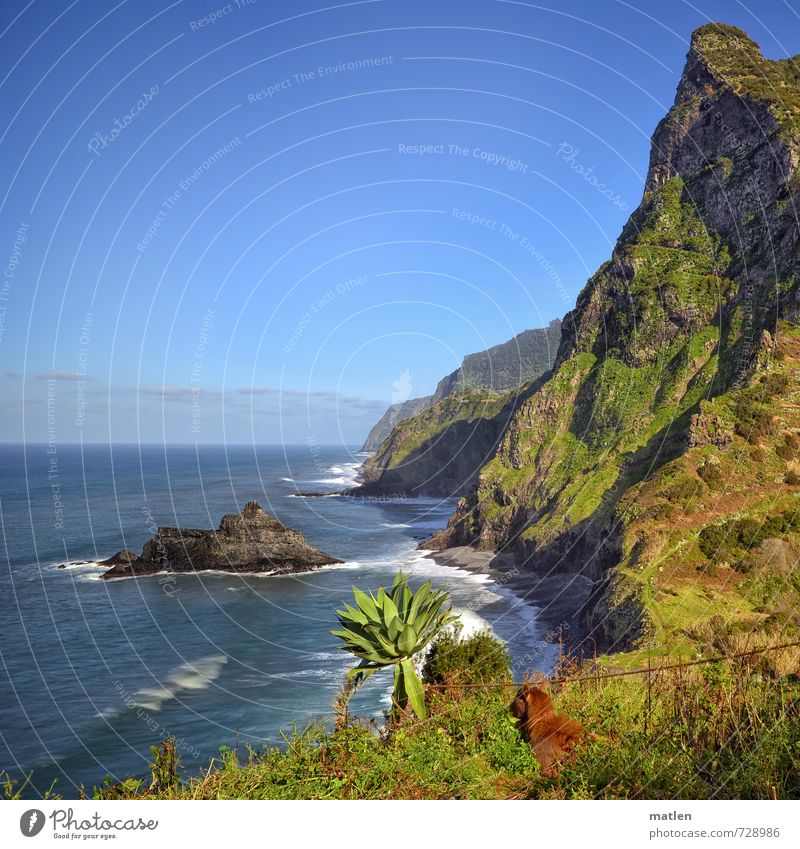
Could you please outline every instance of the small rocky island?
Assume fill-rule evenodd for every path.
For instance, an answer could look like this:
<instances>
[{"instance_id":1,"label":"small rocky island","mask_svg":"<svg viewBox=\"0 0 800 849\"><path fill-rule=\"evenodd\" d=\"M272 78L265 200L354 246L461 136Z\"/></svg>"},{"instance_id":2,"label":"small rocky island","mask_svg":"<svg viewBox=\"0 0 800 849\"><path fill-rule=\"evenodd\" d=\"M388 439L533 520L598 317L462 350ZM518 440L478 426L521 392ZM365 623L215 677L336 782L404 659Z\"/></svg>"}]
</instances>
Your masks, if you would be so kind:
<instances>
[{"instance_id":1,"label":"small rocky island","mask_svg":"<svg viewBox=\"0 0 800 849\"><path fill-rule=\"evenodd\" d=\"M267 513L255 500L247 503L241 513L222 516L218 531L176 528L159 528L154 536L144 545L140 557L125 549L100 564L111 567L100 578L107 579L150 575L162 572L193 572L215 570L237 573L291 574L310 571L324 566L343 562L306 543L300 531L287 528L276 518Z\"/></svg>"}]
</instances>

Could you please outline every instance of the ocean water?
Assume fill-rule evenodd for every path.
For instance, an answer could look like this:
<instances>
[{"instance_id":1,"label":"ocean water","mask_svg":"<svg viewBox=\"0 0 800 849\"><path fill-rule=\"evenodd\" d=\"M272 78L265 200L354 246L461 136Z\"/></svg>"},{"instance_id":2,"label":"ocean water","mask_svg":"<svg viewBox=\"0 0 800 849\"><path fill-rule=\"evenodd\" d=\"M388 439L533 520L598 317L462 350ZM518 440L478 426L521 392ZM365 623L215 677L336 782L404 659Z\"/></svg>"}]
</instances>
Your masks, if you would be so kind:
<instances>
[{"instance_id":1,"label":"ocean water","mask_svg":"<svg viewBox=\"0 0 800 849\"><path fill-rule=\"evenodd\" d=\"M339 447L58 446L54 454L40 446L0 446L0 600L0 768L16 778L33 770L28 795L38 795L56 781L55 790L70 798L82 783L89 789L104 778L146 773L150 746L167 735L178 739L185 771L197 771L225 745L282 745L285 733L331 716L330 704L353 658L340 650L328 630L336 625L334 608L351 596L351 584L373 589L391 581L398 567L411 572L415 583L430 579L447 589L468 630L487 626L508 643L517 672L549 667L555 649L545 642L533 608L485 577L437 564L415 549L420 540L445 524L453 504L431 498L374 503L340 497L302 498L297 490L333 491L351 483L364 456ZM308 541L346 563L298 576L164 575L134 580L100 581L96 562L126 546L138 552L157 526L216 528L223 513L237 512L251 498L305 535ZM351 702L354 712L379 718L390 702L391 672L374 675ZM63 570L58 564L83 562Z\"/></svg>"}]
</instances>

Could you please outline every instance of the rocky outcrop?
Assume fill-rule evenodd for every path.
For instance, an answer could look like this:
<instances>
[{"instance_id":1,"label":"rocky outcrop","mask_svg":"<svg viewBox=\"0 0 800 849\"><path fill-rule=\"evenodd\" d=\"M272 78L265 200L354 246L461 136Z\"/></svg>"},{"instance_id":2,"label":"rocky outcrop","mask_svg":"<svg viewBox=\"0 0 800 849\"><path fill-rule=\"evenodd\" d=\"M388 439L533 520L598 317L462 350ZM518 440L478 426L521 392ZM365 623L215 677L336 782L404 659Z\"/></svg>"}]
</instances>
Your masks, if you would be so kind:
<instances>
[{"instance_id":1,"label":"rocky outcrop","mask_svg":"<svg viewBox=\"0 0 800 849\"><path fill-rule=\"evenodd\" d=\"M721 448L726 448L732 443L734 434L734 426L730 420L715 412L703 410L701 405L701 412L692 415L690 425L688 440L689 447L697 447L705 445L711 445Z\"/></svg>"},{"instance_id":2,"label":"rocky outcrop","mask_svg":"<svg viewBox=\"0 0 800 849\"><path fill-rule=\"evenodd\" d=\"M127 549L122 549L122 550L113 555L109 558L98 562L99 566L113 567L118 566L128 566L139 559L139 556Z\"/></svg>"},{"instance_id":3,"label":"rocky outcrop","mask_svg":"<svg viewBox=\"0 0 800 849\"><path fill-rule=\"evenodd\" d=\"M370 432L363 446L362 451L376 452L398 424L417 415L437 403L453 395L474 392L495 392L501 394L530 383L549 370L554 360L561 336L561 321L555 318L547 327L526 330L509 340L481 352L470 354L465 357L460 368L448 375L439 382L434 395L397 404L393 404Z\"/></svg>"},{"instance_id":4,"label":"rocky outcrop","mask_svg":"<svg viewBox=\"0 0 800 849\"><path fill-rule=\"evenodd\" d=\"M255 573L288 574L310 571L323 566L342 562L307 543L299 531L287 528L275 517L265 512L256 501L247 503L241 513L224 515L217 531L176 528L159 528L154 536L144 545L141 555L137 557L128 551L122 551L104 563L113 566L100 577L106 579L150 575L162 572L194 572L216 570L237 573Z\"/></svg>"}]
</instances>

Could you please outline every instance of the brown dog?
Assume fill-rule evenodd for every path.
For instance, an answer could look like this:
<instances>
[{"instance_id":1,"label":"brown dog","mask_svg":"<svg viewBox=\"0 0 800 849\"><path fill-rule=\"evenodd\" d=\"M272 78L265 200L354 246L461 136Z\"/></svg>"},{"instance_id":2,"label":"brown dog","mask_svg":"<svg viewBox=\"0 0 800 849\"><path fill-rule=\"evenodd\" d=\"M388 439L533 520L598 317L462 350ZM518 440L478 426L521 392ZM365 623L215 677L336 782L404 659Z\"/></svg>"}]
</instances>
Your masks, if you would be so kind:
<instances>
[{"instance_id":1,"label":"brown dog","mask_svg":"<svg viewBox=\"0 0 800 849\"><path fill-rule=\"evenodd\" d=\"M559 761L583 738L597 739L596 735L591 734L578 722L565 715L555 713L551 697L542 687L524 683L510 706L511 714L519 720L518 726L529 742L541 766L543 776L554 777L558 774L560 767Z\"/></svg>"}]
</instances>

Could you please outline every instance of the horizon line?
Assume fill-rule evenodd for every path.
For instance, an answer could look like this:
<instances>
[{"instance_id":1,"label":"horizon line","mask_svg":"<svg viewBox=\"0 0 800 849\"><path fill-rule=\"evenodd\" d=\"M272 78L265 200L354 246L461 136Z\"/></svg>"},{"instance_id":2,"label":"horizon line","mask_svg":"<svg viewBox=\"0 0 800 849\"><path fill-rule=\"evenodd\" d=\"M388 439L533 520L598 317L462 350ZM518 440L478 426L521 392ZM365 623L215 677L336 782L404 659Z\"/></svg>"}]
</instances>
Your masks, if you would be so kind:
<instances>
[{"instance_id":1,"label":"horizon line","mask_svg":"<svg viewBox=\"0 0 800 849\"><path fill-rule=\"evenodd\" d=\"M140 447L312 447L316 446L352 448L358 443L294 442L265 442L261 443L219 442L97 442L63 441L56 443L55 447L62 446L107 447L123 446ZM49 441L34 441L22 442L0 441L0 447L49 446Z\"/></svg>"}]
</instances>

